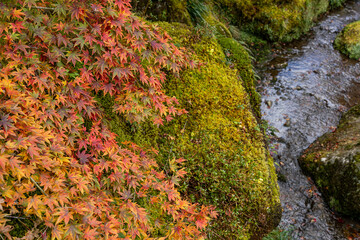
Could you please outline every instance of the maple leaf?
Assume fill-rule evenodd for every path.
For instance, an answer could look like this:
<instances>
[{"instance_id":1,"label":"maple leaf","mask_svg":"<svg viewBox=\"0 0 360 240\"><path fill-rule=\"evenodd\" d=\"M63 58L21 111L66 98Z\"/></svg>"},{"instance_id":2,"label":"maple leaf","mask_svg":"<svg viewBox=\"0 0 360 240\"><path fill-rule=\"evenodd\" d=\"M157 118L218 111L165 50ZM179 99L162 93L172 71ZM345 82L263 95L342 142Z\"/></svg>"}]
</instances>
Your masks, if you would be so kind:
<instances>
[{"instance_id":1,"label":"maple leaf","mask_svg":"<svg viewBox=\"0 0 360 240\"><path fill-rule=\"evenodd\" d=\"M11 119L9 114L1 116L0 121L0 126L3 127L6 132L11 128L13 127L13 120Z\"/></svg>"},{"instance_id":2,"label":"maple leaf","mask_svg":"<svg viewBox=\"0 0 360 240\"><path fill-rule=\"evenodd\" d=\"M11 156L12 155L5 154L1 154L0 157L0 167L4 170L5 170L6 164L7 162L8 164L9 159Z\"/></svg>"},{"instance_id":3,"label":"maple leaf","mask_svg":"<svg viewBox=\"0 0 360 240\"><path fill-rule=\"evenodd\" d=\"M20 18L25 15L21 9L15 9L15 7L12 11L11 15L15 18Z\"/></svg>"},{"instance_id":4,"label":"maple leaf","mask_svg":"<svg viewBox=\"0 0 360 240\"><path fill-rule=\"evenodd\" d=\"M67 58L67 62L72 62L75 67L76 62L80 61L80 53L79 53L75 51L68 51L68 53L66 55L68 59Z\"/></svg>"},{"instance_id":5,"label":"maple leaf","mask_svg":"<svg viewBox=\"0 0 360 240\"><path fill-rule=\"evenodd\" d=\"M163 125L163 119L161 117L157 117L155 118L154 118L153 122L156 126Z\"/></svg>"},{"instance_id":6,"label":"maple leaf","mask_svg":"<svg viewBox=\"0 0 360 240\"><path fill-rule=\"evenodd\" d=\"M96 238L98 235L99 234L96 229L93 228L92 230L89 226L84 232L83 238L85 239L89 239L89 240L93 239L97 239Z\"/></svg>"},{"instance_id":7,"label":"maple leaf","mask_svg":"<svg viewBox=\"0 0 360 240\"><path fill-rule=\"evenodd\" d=\"M195 223L197 228L203 229L207 226L207 222L206 219L202 218L198 218L200 219L197 219Z\"/></svg>"},{"instance_id":8,"label":"maple leaf","mask_svg":"<svg viewBox=\"0 0 360 240\"><path fill-rule=\"evenodd\" d=\"M83 152L78 151L77 156L78 157L81 164L85 164L89 162L89 157L91 156L90 154L86 154L86 150L81 151Z\"/></svg>"},{"instance_id":9,"label":"maple leaf","mask_svg":"<svg viewBox=\"0 0 360 240\"><path fill-rule=\"evenodd\" d=\"M19 158L14 156L11 156L9 160L8 158L8 163L12 169L18 169L20 168L20 164L23 163L20 159L19 161Z\"/></svg>"},{"instance_id":10,"label":"maple leaf","mask_svg":"<svg viewBox=\"0 0 360 240\"><path fill-rule=\"evenodd\" d=\"M12 239L11 234L10 236L10 232L13 228L13 227L9 225L1 224L0 227L0 233L4 234L8 239Z\"/></svg>"},{"instance_id":11,"label":"maple leaf","mask_svg":"<svg viewBox=\"0 0 360 240\"><path fill-rule=\"evenodd\" d=\"M64 208L60 208L57 213L53 214L59 216L56 222L56 224L61 223L59 222L64 221L65 224L68 224L71 218L72 219L73 219L73 215L72 214L67 207L62 207Z\"/></svg>"},{"instance_id":12,"label":"maple leaf","mask_svg":"<svg viewBox=\"0 0 360 240\"><path fill-rule=\"evenodd\" d=\"M69 224L71 225L67 225L69 226L64 228L66 229L67 227L66 233L65 231L65 236L70 236L70 239L79 239L79 237L82 233L80 229L79 230L79 226L74 224Z\"/></svg>"},{"instance_id":13,"label":"maple leaf","mask_svg":"<svg viewBox=\"0 0 360 240\"><path fill-rule=\"evenodd\" d=\"M77 36L79 37L73 39L73 40L75 43L74 42L74 47L77 47L75 46L80 45L80 47L82 50L85 44L85 40L84 37L80 36Z\"/></svg>"},{"instance_id":14,"label":"maple leaf","mask_svg":"<svg viewBox=\"0 0 360 240\"><path fill-rule=\"evenodd\" d=\"M52 227L51 233L54 238L58 239L62 239L64 237L61 237L65 234L63 234L63 230L59 227L61 226L56 225Z\"/></svg>"}]
</instances>

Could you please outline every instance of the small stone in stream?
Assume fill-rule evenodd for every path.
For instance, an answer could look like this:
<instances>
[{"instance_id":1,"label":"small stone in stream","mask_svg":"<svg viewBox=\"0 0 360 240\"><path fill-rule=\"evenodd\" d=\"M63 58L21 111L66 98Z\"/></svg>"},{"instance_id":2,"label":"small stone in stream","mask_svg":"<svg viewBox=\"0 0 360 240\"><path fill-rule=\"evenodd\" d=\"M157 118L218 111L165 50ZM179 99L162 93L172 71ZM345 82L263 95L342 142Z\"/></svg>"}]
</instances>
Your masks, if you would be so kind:
<instances>
[{"instance_id":1,"label":"small stone in stream","mask_svg":"<svg viewBox=\"0 0 360 240\"><path fill-rule=\"evenodd\" d=\"M291 120L289 118L285 120L287 121L284 123L285 128L286 127L290 127L291 123Z\"/></svg>"},{"instance_id":2,"label":"small stone in stream","mask_svg":"<svg viewBox=\"0 0 360 240\"><path fill-rule=\"evenodd\" d=\"M295 90L303 90L303 88L299 86L295 87Z\"/></svg>"},{"instance_id":3,"label":"small stone in stream","mask_svg":"<svg viewBox=\"0 0 360 240\"><path fill-rule=\"evenodd\" d=\"M266 102L265 100L265 104L269 107L267 108L271 108L273 104L273 102L269 100L268 100Z\"/></svg>"},{"instance_id":4,"label":"small stone in stream","mask_svg":"<svg viewBox=\"0 0 360 240\"><path fill-rule=\"evenodd\" d=\"M275 66L277 69L286 68L288 64L287 62L283 63L279 63L275 65L277 66Z\"/></svg>"}]
</instances>

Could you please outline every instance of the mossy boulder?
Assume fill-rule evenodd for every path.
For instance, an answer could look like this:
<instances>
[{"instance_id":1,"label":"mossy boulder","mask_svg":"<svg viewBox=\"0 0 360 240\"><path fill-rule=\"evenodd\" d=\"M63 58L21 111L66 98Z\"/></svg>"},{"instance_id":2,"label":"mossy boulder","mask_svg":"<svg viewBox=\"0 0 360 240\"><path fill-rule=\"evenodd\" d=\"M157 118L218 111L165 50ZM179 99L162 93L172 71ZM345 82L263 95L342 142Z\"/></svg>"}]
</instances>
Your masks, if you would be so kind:
<instances>
[{"instance_id":1,"label":"mossy boulder","mask_svg":"<svg viewBox=\"0 0 360 240\"><path fill-rule=\"evenodd\" d=\"M313 26L313 22L322 14L326 12L331 7L337 7L343 4L344 0L278 0L271 1L265 0L219 0L220 4L225 8L231 9L233 15L238 23L238 25L250 32L256 33L267 38L272 41L290 41L298 38L309 30Z\"/></svg>"},{"instance_id":2,"label":"mossy boulder","mask_svg":"<svg viewBox=\"0 0 360 240\"><path fill-rule=\"evenodd\" d=\"M336 38L334 43L335 47L336 48L344 54L354 59L360 60L360 21L356 21L347 25Z\"/></svg>"},{"instance_id":3,"label":"mossy boulder","mask_svg":"<svg viewBox=\"0 0 360 240\"><path fill-rule=\"evenodd\" d=\"M149 123L144 123L136 125L128 123L125 119L115 114L111 111L112 100L109 96L100 100L109 115L108 119L111 129L119 135L119 141L130 140L134 141L142 146L151 146L159 149L158 162L170 175L171 171L170 163L173 158L186 158L185 169L188 173L179 185L182 194L193 202L216 206L220 216L211 222L207 235L211 239L219 239L219 235L224 239L259 239L274 228L279 223L281 216L279 193L273 161L264 145L264 137L253 113L248 94L243 86L238 70L232 69L226 64L224 52L215 37L201 37L183 24L157 23L171 35L174 43L193 52L193 58L201 63L196 69L188 69L180 73L180 78L169 76L167 81L164 85L168 95L174 96L178 99L181 106L187 110L188 114L180 116L158 128Z\"/></svg>"},{"instance_id":4,"label":"mossy boulder","mask_svg":"<svg viewBox=\"0 0 360 240\"><path fill-rule=\"evenodd\" d=\"M307 149L299 161L304 171L311 175L330 207L337 212L360 219L360 104L349 110L342 118L338 127L335 132L327 133L321 137Z\"/></svg>"},{"instance_id":5,"label":"mossy boulder","mask_svg":"<svg viewBox=\"0 0 360 240\"><path fill-rule=\"evenodd\" d=\"M218 42L222 47L225 53L227 59L230 66L238 70L239 75L242 81L242 84L249 96L250 102L255 114L259 118L261 118L260 103L260 94L256 90L255 76L253 68L249 54L243 46L239 42L232 38L226 38L218 38Z\"/></svg>"}]
</instances>

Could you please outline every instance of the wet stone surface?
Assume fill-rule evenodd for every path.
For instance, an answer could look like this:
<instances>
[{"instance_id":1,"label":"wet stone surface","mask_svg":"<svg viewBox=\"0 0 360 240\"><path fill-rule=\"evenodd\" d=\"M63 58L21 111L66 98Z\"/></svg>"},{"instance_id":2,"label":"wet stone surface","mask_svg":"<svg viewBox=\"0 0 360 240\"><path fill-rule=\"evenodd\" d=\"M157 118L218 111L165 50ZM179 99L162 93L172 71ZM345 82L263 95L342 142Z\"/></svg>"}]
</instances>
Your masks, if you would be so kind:
<instances>
[{"instance_id":1,"label":"wet stone surface","mask_svg":"<svg viewBox=\"0 0 360 240\"><path fill-rule=\"evenodd\" d=\"M270 56L269 60L258 66L259 74L263 80L259 88L263 98L262 107L263 118L278 130L277 138L272 144L277 148L274 157L277 163L277 171L282 176L279 181L282 205L284 210L280 227L284 229L293 229L293 239L327 239L347 239L351 231L356 231L357 223L336 215L330 211L322 200L321 195L308 177L304 176L297 161L302 151L323 134L334 129L338 122L342 113L350 107L360 103L360 63L349 59L333 48L333 41L345 25L356 20L360 19L360 1L349 1L346 7L327 16L315 26L310 34L301 40L285 46L279 51Z\"/></svg>"}]
</instances>

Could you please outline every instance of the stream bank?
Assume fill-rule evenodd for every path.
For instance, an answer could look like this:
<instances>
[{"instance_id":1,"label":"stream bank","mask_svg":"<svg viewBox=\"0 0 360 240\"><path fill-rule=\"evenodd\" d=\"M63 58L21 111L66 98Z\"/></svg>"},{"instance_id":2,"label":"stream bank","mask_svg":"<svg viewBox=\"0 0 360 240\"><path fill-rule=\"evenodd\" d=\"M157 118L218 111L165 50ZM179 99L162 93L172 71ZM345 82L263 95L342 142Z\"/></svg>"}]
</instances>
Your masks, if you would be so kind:
<instances>
[{"instance_id":1,"label":"stream bank","mask_svg":"<svg viewBox=\"0 0 360 240\"><path fill-rule=\"evenodd\" d=\"M360 228L356 223L336 215L327 208L311 179L303 175L297 160L300 155L312 142L325 133L335 128L343 112L349 108L360 103L360 63L344 56L334 49L333 42L337 35L346 24L360 19L360 1L350 1L345 8L334 12L323 18L303 39L284 46L281 50L274 52L267 61L257 66L259 74L263 80L258 89L262 95L262 108L263 118L279 131L273 143L274 150L273 154L277 164L277 171L282 181L279 181L283 214L280 227L284 229L293 229L292 235L293 239L345 239Z\"/></svg>"}]
</instances>

